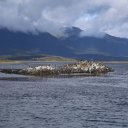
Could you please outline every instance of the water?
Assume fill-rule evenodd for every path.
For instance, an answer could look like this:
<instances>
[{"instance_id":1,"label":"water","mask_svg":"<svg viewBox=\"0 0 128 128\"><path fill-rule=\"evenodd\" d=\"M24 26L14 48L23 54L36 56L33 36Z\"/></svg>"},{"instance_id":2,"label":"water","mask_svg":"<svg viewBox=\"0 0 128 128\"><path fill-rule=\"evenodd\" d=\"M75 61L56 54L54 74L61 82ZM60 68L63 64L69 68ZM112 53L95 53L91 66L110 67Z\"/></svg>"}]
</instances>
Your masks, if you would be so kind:
<instances>
[{"instance_id":1,"label":"water","mask_svg":"<svg viewBox=\"0 0 128 128\"><path fill-rule=\"evenodd\" d=\"M12 75L0 73L0 128L128 128L128 64L111 64L110 66L114 68L115 72L106 75L101 77L81 77L59 78L45 78L29 76L16 75ZM17 64L13 65L0 65L0 68L21 68L26 67L26 64ZM39 65L36 63L29 63L32 65Z\"/></svg>"}]
</instances>

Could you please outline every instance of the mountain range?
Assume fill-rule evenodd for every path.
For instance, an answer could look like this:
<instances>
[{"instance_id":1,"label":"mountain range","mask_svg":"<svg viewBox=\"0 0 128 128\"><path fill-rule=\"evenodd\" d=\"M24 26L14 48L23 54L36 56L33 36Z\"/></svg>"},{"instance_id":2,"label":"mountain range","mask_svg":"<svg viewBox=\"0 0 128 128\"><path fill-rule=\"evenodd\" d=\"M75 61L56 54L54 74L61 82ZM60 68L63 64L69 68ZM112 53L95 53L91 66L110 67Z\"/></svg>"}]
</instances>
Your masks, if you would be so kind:
<instances>
[{"instance_id":1,"label":"mountain range","mask_svg":"<svg viewBox=\"0 0 128 128\"><path fill-rule=\"evenodd\" d=\"M35 55L40 55L44 54L51 55L67 57L72 58L80 59L97 60L128 60L128 39L126 38L122 38L116 37L106 34L102 37L84 36L79 36L82 31L81 29L74 27L70 28L66 28L65 31L65 37L61 37L57 38L50 34L45 32L36 34L19 32L10 31L6 29L0 29L0 56L6 56L10 55L14 56Z\"/></svg>"}]
</instances>

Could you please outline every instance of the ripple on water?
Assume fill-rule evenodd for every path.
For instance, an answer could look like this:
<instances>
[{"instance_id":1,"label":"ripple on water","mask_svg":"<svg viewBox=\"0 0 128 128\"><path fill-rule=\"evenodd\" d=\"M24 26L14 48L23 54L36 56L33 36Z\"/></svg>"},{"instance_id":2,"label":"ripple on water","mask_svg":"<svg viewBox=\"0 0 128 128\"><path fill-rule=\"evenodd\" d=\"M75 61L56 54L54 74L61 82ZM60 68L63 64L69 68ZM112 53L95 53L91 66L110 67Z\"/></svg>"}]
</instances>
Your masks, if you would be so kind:
<instances>
[{"instance_id":1,"label":"ripple on water","mask_svg":"<svg viewBox=\"0 0 128 128\"><path fill-rule=\"evenodd\" d=\"M35 127L40 128L97 128L128 128L128 85L127 87L128 79L127 70L126 70L128 66L112 65L116 70L116 72L108 74L107 76L99 77L92 77L54 78L46 78L32 77L16 75L12 75L10 76L6 74L0 74L0 78L5 78L5 80L0 79L0 128L31 128ZM12 81L11 78L15 78Z\"/></svg>"}]
</instances>

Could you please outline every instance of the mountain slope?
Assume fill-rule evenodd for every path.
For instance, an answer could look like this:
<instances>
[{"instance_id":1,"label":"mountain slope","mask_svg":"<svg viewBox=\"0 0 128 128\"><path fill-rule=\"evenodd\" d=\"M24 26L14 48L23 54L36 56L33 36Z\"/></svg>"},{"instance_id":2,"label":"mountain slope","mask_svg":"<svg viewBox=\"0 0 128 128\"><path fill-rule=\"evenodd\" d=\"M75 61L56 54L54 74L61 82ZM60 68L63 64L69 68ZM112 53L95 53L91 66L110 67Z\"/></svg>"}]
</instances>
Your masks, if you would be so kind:
<instances>
[{"instance_id":1,"label":"mountain slope","mask_svg":"<svg viewBox=\"0 0 128 128\"><path fill-rule=\"evenodd\" d=\"M90 36L80 37L79 35L83 31L77 28L73 27L71 28L66 28L65 30L65 34L69 36L62 38L57 38L53 36L48 33L42 33L36 34L17 32L11 32L5 29L1 29L0 32L0 55L19 55L34 54L32 55L45 54L54 55L68 57L83 59L88 59L107 60L128 60L128 49L127 51L128 45L128 39L120 38L111 36L106 34L104 37L88 37Z\"/></svg>"},{"instance_id":2,"label":"mountain slope","mask_svg":"<svg viewBox=\"0 0 128 128\"><path fill-rule=\"evenodd\" d=\"M7 30L0 30L0 46L1 44L0 50L0 54L3 55L7 55L26 54L39 54L43 53L43 54L60 55L65 56L69 54L71 54L71 50L70 52L63 43L62 45L59 40L55 37L51 35L48 33L43 33L35 34L27 33L15 32L11 32ZM65 52L66 51L68 52Z\"/></svg>"},{"instance_id":3,"label":"mountain slope","mask_svg":"<svg viewBox=\"0 0 128 128\"><path fill-rule=\"evenodd\" d=\"M124 56L122 57L128 56L128 49L127 51L128 45L128 39L120 38L111 36L107 34L105 36L101 38L102 37L91 37L87 36L83 37L79 37L78 34L76 35L70 36L64 40L64 42L68 47L74 51L74 53L79 55L82 54L96 54L110 56Z\"/></svg>"}]
</instances>

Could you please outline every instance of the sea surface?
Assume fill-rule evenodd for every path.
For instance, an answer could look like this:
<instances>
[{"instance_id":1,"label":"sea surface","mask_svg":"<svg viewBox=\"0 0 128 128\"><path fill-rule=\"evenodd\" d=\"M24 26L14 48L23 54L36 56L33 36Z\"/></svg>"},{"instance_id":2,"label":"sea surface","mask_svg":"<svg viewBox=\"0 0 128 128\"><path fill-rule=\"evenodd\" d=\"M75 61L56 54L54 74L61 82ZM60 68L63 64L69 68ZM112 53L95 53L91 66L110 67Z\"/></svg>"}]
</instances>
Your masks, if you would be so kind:
<instances>
[{"instance_id":1,"label":"sea surface","mask_svg":"<svg viewBox=\"0 0 128 128\"><path fill-rule=\"evenodd\" d=\"M115 70L115 71L106 75L97 77L75 77L47 78L9 74L0 73L0 128L128 128L128 64L106 64L111 67ZM29 66L43 65L46 63L38 62L25 62L21 64L1 64L0 69L5 68L25 68ZM51 63L54 65L60 65L64 63Z\"/></svg>"}]
</instances>

